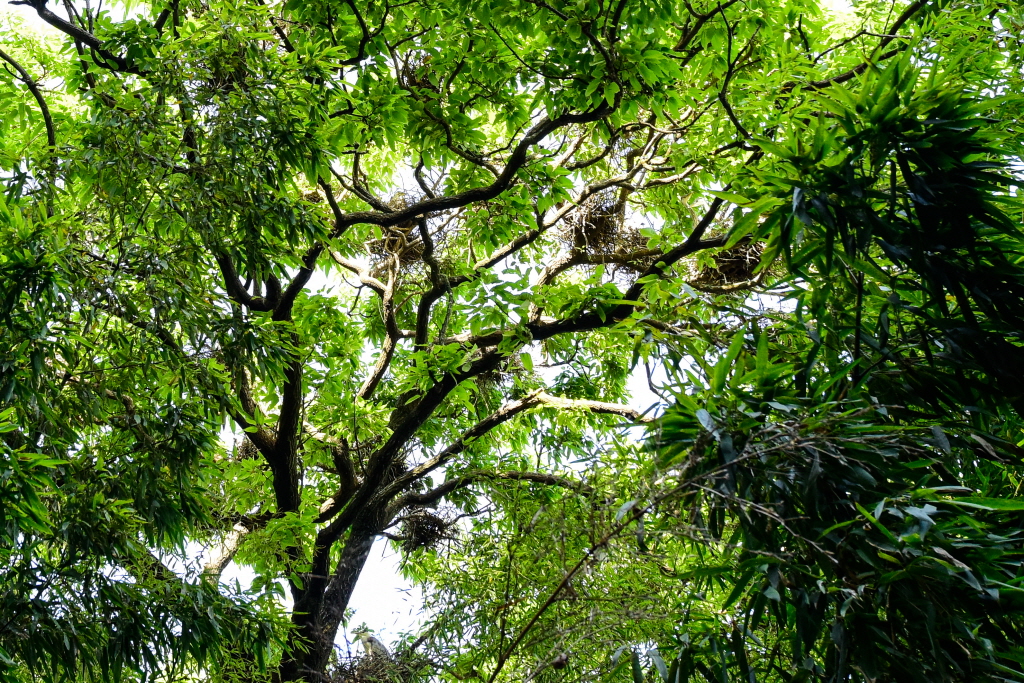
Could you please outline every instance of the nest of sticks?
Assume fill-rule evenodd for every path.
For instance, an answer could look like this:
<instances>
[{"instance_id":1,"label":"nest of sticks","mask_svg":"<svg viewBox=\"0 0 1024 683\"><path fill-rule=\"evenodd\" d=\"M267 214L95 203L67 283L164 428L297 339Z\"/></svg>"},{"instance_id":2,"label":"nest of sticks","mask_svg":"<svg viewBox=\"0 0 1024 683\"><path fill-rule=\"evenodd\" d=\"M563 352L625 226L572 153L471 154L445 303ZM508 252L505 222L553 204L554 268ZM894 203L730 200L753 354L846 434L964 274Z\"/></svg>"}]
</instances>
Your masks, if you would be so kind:
<instances>
[{"instance_id":1,"label":"nest of sticks","mask_svg":"<svg viewBox=\"0 0 1024 683\"><path fill-rule=\"evenodd\" d=\"M594 253L607 253L615 250L621 228L624 222L625 206L613 193L599 193L588 198L566 216L564 229L561 234L561 241L574 250L586 251Z\"/></svg>"},{"instance_id":2,"label":"nest of sticks","mask_svg":"<svg viewBox=\"0 0 1024 683\"><path fill-rule=\"evenodd\" d=\"M325 683L410 683L421 678L428 661L423 657L412 652L400 651L392 656L381 654L362 654L350 657L339 657L336 663L325 678Z\"/></svg>"},{"instance_id":3,"label":"nest of sticks","mask_svg":"<svg viewBox=\"0 0 1024 683\"><path fill-rule=\"evenodd\" d=\"M482 389L491 389L502 385L511 380L515 377L527 374L525 368L519 355L515 354L504 359L496 368L482 373L475 378L477 385Z\"/></svg>"},{"instance_id":4,"label":"nest of sticks","mask_svg":"<svg viewBox=\"0 0 1024 683\"><path fill-rule=\"evenodd\" d=\"M757 276L756 270L760 263L764 244L744 239L729 249L722 250L713 255L714 265L701 269L692 283L714 287L728 286L755 280Z\"/></svg>"},{"instance_id":5,"label":"nest of sticks","mask_svg":"<svg viewBox=\"0 0 1024 683\"><path fill-rule=\"evenodd\" d=\"M420 549L436 549L443 543L455 540L454 522L435 512L427 509L421 508L412 511L402 519L401 531L402 547L405 552L410 553Z\"/></svg>"},{"instance_id":6,"label":"nest of sticks","mask_svg":"<svg viewBox=\"0 0 1024 683\"><path fill-rule=\"evenodd\" d=\"M383 236L379 239L371 240L368 244L369 251L376 261L380 261L397 254L400 265L407 266L417 262L422 258L424 246L417 229L417 221L413 219L402 222L396 225L382 228ZM387 202L392 210L400 211L418 202L421 197L400 191L390 198Z\"/></svg>"},{"instance_id":7,"label":"nest of sticks","mask_svg":"<svg viewBox=\"0 0 1024 683\"><path fill-rule=\"evenodd\" d=\"M410 88L438 92L438 87L430 81L432 55L421 52L415 51L408 54L402 63L399 70L402 81Z\"/></svg>"},{"instance_id":8,"label":"nest of sticks","mask_svg":"<svg viewBox=\"0 0 1024 683\"><path fill-rule=\"evenodd\" d=\"M599 255L628 255L646 251L647 240L637 228L628 224L625 219L625 201L614 192L602 192L594 195L584 201L565 217L565 227L559 236L560 241L573 251ZM643 272L652 262L651 257L638 257L633 259L609 260L612 269L633 272Z\"/></svg>"}]
</instances>

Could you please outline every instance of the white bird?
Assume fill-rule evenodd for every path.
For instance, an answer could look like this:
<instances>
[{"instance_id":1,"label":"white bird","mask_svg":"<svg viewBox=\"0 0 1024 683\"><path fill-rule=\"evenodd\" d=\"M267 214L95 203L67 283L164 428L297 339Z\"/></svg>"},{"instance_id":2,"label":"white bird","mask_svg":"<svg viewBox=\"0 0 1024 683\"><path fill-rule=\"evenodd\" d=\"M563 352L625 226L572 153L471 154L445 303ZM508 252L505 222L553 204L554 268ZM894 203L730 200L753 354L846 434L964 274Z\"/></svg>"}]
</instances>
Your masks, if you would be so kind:
<instances>
[{"instance_id":1,"label":"white bird","mask_svg":"<svg viewBox=\"0 0 1024 683\"><path fill-rule=\"evenodd\" d=\"M369 633L364 631L356 633L357 640L363 644L367 656L374 657L382 657L386 659L390 659L390 654L387 648L379 640Z\"/></svg>"}]
</instances>

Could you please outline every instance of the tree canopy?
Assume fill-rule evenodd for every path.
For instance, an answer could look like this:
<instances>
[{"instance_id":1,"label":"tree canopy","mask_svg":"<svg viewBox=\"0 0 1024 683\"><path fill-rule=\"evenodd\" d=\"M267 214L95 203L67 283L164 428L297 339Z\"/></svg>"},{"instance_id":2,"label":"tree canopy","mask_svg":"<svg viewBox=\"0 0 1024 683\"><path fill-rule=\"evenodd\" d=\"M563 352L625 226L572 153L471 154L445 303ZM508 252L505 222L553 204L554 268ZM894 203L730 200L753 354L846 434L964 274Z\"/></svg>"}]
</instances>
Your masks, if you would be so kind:
<instances>
[{"instance_id":1,"label":"tree canopy","mask_svg":"<svg viewBox=\"0 0 1024 683\"><path fill-rule=\"evenodd\" d=\"M55 31L35 34L11 17L0 28L0 557L0 679L364 681L1024 681L1021 488L1024 472L1024 260L1019 193L1024 97L1020 6L997 0L862 1L842 11L809 0L191 1L115 5L17 0ZM427 591L423 631L352 659L335 646L372 543L384 535L403 552L403 571ZM229 563L249 567L256 579L243 588L220 580ZM656 405L637 402L641 382Z\"/></svg>"}]
</instances>

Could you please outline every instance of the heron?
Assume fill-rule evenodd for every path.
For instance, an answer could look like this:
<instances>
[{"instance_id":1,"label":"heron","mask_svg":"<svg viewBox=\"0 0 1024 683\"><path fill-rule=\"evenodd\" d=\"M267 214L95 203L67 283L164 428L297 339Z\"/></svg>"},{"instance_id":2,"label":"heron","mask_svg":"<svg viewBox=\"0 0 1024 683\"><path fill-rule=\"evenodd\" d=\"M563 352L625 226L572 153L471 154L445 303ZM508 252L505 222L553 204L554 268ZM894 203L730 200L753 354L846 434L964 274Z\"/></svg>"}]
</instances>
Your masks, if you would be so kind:
<instances>
[{"instance_id":1,"label":"heron","mask_svg":"<svg viewBox=\"0 0 1024 683\"><path fill-rule=\"evenodd\" d=\"M366 631L356 632L357 640L362 643L367 656L372 657L381 657L386 659L390 659L390 654L387 648L375 637Z\"/></svg>"}]
</instances>

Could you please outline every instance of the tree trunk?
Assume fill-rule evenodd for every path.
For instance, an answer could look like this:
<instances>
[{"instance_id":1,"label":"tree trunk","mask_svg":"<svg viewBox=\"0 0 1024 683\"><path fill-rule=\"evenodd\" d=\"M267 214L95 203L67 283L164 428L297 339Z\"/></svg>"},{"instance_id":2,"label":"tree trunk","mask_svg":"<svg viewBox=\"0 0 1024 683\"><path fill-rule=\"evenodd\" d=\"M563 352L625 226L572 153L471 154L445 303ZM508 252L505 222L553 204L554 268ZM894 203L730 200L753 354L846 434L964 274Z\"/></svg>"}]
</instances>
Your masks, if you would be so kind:
<instances>
[{"instance_id":1,"label":"tree trunk","mask_svg":"<svg viewBox=\"0 0 1024 683\"><path fill-rule=\"evenodd\" d=\"M292 620L297 628L290 638L275 680L281 683L300 681L311 683L323 683L326 679L324 672L329 663L338 630L352 594L378 533L375 524L360 524L353 527L345 544L337 566L326 587L319 597L303 600L305 612L294 611Z\"/></svg>"}]
</instances>

